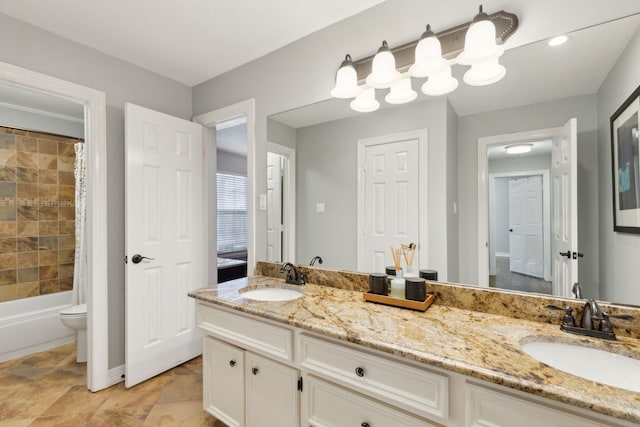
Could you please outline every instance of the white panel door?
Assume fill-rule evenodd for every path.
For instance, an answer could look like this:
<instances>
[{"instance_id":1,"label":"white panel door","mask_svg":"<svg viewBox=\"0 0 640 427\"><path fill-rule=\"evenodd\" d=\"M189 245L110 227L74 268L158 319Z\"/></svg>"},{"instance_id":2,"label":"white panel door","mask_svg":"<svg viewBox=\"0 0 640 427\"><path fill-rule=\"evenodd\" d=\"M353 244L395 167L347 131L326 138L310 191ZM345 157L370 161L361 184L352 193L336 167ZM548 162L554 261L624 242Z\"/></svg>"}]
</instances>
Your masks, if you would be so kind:
<instances>
[{"instance_id":1,"label":"white panel door","mask_svg":"<svg viewBox=\"0 0 640 427\"><path fill-rule=\"evenodd\" d=\"M543 247L543 215L542 176L533 176L510 180L509 185L510 257L510 271L537 277L543 277L544 270Z\"/></svg>"},{"instance_id":2,"label":"white panel door","mask_svg":"<svg viewBox=\"0 0 640 427\"><path fill-rule=\"evenodd\" d=\"M275 153L267 152L267 261L272 262L282 262L282 247L283 215L282 192L282 167L283 157Z\"/></svg>"},{"instance_id":3,"label":"white panel door","mask_svg":"<svg viewBox=\"0 0 640 427\"><path fill-rule=\"evenodd\" d=\"M187 295L188 291L204 286L203 274L202 133L201 125L131 104L125 104L126 207L126 248L128 260L126 267L126 311L125 386L130 387L201 354L201 336L195 326L195 303ZM134 259L134 255L148 257L141 261Z\"/></svg>"},{"instance_id":4,"label":"white panel door","mask_svg":"<svg viewBox=\"0 0 640 427\"><path fill-rule=\"evenodd\" d=\"M572 251L578 251L577 220L577 122L575 118L569 120L553 138L552 153L552 225L553 289L554 295L571 297L572 284L578 281L578 275L577 260L572 259Z\"/></svg>"},{"instance_id":5,"label":"white panel door","mask_svg":"<svg viewBox=\"0 0 640 427\"><path fill-rule=\"evenodd\" d=\"M365 147L364 184L364 228L363 232L364 260L363 272L384 272L386 266L393 264L390 252L390 246L397 248L402 244L417 243L419 239L419 143L418 139L407 139L399 141ZM420 259L417 253L414 259Z\"/></svg>"}]
</instances>

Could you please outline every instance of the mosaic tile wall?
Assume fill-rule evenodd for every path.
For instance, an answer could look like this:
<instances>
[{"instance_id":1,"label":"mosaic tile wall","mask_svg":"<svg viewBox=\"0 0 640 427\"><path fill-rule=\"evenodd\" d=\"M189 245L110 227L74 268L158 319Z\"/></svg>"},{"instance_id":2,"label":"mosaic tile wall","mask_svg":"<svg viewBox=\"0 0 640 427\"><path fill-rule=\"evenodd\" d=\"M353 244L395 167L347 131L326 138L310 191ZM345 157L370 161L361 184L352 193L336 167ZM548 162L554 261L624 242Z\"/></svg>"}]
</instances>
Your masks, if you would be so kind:
<instances>
[{"instance_id":1,"label":"mosaic tile wall","mask_svg":"<svg viewBox=\"0 0 640 427\"><path fill-rule=\"evenodd\" d=\"M73 283L75 236L75 180L73 171L75 158L74 145L79 139L0 127L0 302L53 293L72 289Z\"/></svg>"}]
</instances>

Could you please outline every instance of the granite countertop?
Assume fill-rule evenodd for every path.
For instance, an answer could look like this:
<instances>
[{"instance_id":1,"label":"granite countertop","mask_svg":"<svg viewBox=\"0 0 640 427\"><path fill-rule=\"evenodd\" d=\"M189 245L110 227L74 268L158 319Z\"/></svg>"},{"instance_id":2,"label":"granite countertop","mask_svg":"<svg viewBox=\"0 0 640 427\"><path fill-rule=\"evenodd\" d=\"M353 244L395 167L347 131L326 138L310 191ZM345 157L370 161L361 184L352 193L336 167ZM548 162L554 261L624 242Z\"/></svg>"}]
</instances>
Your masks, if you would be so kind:
<instances>
[{"instance_id":1,"label":"granite countertop","mask_svg":"<svg viewBox=\"0 0 640 427\"><path fill-rule=\"evenodd\" d=\"M444 306L435 303L425 312L421 312L365 302L361 292L308 284L304 286L304 296L296 300L284 302L263 302L246 300L238 291L243 288L268 286L273 283L285 284L283 280L270 277L257 276L223 283L219 285L192 291L189 295L197 299L367 347L429 365L591 410L631 422L640 423L640 394L586 380L544 365L520 350L520 343L531 341L555 341L580 344L594 348L609 349L628 355L640 354L640 340L624 337L612 342L568 334L560 331L559 326Z\"/></svg>"}]
</instances>

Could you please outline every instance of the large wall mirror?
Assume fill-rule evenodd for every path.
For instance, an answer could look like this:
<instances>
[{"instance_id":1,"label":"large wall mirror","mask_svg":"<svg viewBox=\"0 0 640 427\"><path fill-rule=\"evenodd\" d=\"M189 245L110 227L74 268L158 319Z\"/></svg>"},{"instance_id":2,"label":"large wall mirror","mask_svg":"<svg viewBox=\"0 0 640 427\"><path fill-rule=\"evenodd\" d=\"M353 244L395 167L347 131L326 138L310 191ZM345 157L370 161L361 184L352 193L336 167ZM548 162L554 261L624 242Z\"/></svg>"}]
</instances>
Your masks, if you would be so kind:
<instances>
[{"instance_id":1,"label":"large wall mirror","mask_svg":"<svg viewBox=\"0 0 640 427\"><path fill-rule=\"evenodd\" d=\"M509 250L505 243L508 222L497 206L505 203L510 182L540 175L541 206L547 210L544 200L553 194L543 176L551 163L549 141L535 137L533 131L560 128L574 118L577 130L577 248L572 250L585 255L577 261L577 275L585 297L615 300L615 282L634 280L632 270L616 267L616 279L602 283L602 272L613 270L607 264L607 255L620 239L612 238L612 227L604 228L603 213L611 211L611 181L609 133L609 117L640 82L637 72L640 40L640 14L572 32L567 43L553 48L544 40L507 50L500 61L507 69L506 78L494 85L474 88L461 84L457 90L446 97L422 97L404 106L388 106L383 101L381 110L366 114L351 112L348 101L333 99L273 115L268 119L268 140L295 149L296 162L295 227L295 262L306 265L316 254L322 257L326 268L357 270L357 196L358 178L357 153L358 141L426 129L428 144L428 218L419 218L429 223L426 241L420 243L428 253L426 264L418 268L434 268L445 281L479 285L483 262L491 275L496 276L496 264ZM535 148L529 156L506 157L500 143L484 154L494 176L492 211L478 203L479 138L531 131ZM553 271L552 260L543 258L540 271L541 287L511 289L553 294ZM490 248L485 260L479 254L483 241L479 235L478 216L486 216ZM552 250L547 243L554 226L547 218L542 233L542 251L549 254ZM616 301L640 305L639 292L626 298ZM640 246L640 240L631 243L627 238L623 244ZM463 70L454 70L461 82ZM541 213L541 220L550 214ZM625 70L634 66L635 72ZM419 81L414 89L419 92Z\"/></svg>"}]
</instances>

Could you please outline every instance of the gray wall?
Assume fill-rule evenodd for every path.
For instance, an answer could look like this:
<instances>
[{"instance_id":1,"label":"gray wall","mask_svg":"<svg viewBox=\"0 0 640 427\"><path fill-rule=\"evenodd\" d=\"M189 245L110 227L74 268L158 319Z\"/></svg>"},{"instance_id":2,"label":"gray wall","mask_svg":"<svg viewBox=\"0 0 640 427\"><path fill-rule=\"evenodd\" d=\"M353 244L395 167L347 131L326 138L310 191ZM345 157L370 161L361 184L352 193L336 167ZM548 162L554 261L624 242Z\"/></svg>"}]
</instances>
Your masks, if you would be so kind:
<instances>
[{"instance_id":1,"label":"gray wall","mask_svg":"<svg viewBox=\"0 0 640 427\"><path fill-rule=\"evenodd\" d=\"M84 139L84 123L37 113L25 111L5 106L0 106L0 126L12 127L19 129L30 130Z\"/></svg>"},{"instance_id":2,"label":"gray wall","mask_svg":"<svg viewBox=\"0 0 640 427\"><path fill-rule=\"evenodd\" d=\"M459 147L458 152L459 184L459 207L460 283L477 283L477 141L479 137L563 126L570 118L577 117L578 139L578 199L579 219L578 223L579 251L586 254L579 264L579 276L585 296L598 297L599 280L597 259L599 255L598 236L594 231L598 226L598 164L596 156L597 134L596 95L585 95L538 104L466 116L459 118Z\"/></svg>"},{"instance_id":3,"label":"gray wall","mask_svg":"<svg viewBox=\"0 0 640 427\"><path fill-rule=\"evenodd\" d=\"M457 115L451 105L447 101L446 128L446 203L444 207L446 212L447 228L446 227L447 255L447 276L440 273L438 279L453 282L459 282L459 259L458 255L459 249L459 235L458 233L459 227L457 210L458 196L458 129L459 124ZM433 186L439 183L432 183ZM436 268L434 267L425 266L429 268Z\"/></svg>"},{"instance_id":4,"label":"gray wall","mask_svg":"<svg viewBox=\"0 0 640 427\"><path fill-rule=\"evenodd\" d=\"M428 132L428 213L429 245L428 250L430 265L421 267L438 269L445 278L447 268L446 235L446 183L440 178L446 174L446 117L446 101L443 97L422 102L408 104L402 108L393 108L299 129L296 136L297 188L296 209L297 213L296 258L297 262L306 262L316 255L321 255L329 267L355 270L357 263L357 142L360 139L393 134L426 128ZM325 202L326 210L325 214L315 214L315 207L318 202Z\"/></svg>"},{"instance_id":5,"label":"gray wall","mask_svg":"<svg viewBox=\"0 0 640 427\"><path fill-rule=\"evenodd\" d=\"M267 141L295 149L296 147L296 130L284 124L272 119L267 119Z\"/></svg>"},{"instance_id":6,"label":"gray wall","mask_svg":"<svg viewBox=\"0 0 640 427\"><path fill-rule=\"evenodd\" d=\"M625 233L613 232L613 210L611 160L610 117L640 84L638 71L640 64L640 30L626 48L621 57L601 86L597 94L598 106L598 166L601 172L597 183L601 201L598 208L599 216L600 268L601 299L640 304L640 287L638 283L638 270L637 265L640 258L640 235Z\"/></svg>"},{"instance_id":7,"label":"gray wall","mask_svg":"<svg viewBox=\"0 0 640 427\"><path fill-rule=\"evenodd\" d=\"M78 44L4 15L0 13L0 61L12 64L100 90L106 93L107 113L108 236L109 330L109 368L115 367L124 363L124 218L124 102L130 102L189 120L192 115L191 88Z\"/></svg>"}]
</instances>

